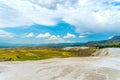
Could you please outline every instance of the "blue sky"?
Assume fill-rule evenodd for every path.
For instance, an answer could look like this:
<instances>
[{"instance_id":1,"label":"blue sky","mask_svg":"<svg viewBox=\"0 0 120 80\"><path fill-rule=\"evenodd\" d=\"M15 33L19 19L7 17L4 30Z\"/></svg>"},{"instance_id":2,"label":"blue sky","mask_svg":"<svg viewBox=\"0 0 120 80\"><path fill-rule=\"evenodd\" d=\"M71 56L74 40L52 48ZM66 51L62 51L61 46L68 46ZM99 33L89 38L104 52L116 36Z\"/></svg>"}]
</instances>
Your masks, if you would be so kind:
<instances>
[{"instance_id":1,"label":"blue sky","mask_svg":"<svg viewBox=\"0 0 120 80\"><path fill-rule=\"evenodd\" d=\"M29 44L34 44L53 43L61 43L80 42L85 42L89 41L102 40L110 38L113 36L118 35L120 34L120 0L8 0L0 0L0 42L14 43Z\"/></svg>"}]
</instances>

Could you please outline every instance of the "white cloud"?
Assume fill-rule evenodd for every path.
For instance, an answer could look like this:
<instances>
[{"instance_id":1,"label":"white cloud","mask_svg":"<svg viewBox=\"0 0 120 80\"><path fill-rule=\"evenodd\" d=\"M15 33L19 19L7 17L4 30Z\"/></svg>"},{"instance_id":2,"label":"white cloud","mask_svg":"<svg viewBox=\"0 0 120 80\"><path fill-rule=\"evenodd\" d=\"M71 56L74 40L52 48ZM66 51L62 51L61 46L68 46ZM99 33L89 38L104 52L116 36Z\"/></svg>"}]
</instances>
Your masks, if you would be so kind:
<instances>
[{"instance_id":1,"label":"white cloud","mask_svg":"<svg viewBox=\"0 0 120 80\"><path fill-rule=\"evenodd\" d=\"M43 34L39 34L36 38L48 38L52 35L51 34L47 32L48 33Z\"/></svg>"},{"instance_id":2,"label":"white cloud","mask_svg":"<svg viewBox=\"0 0 120 80\"><path fill-rule=\"evenodd\" d=\"M93 33L88 32L79 33L82 35L88 35Z\"/></svg>"},{"instance_id":3,"label":"white cloud","mask_svg":"<svg viewBox=\"0 0 120 80\"><path fill-rule=\"evenodd\" d=\"M53 35L48 39L51 40L59 40L57 39L61 37L59 36L57 36Z\"/></svg>"},{"instance_id":4,"label":"white cloud","mask_svg":"<svg viewBox=\"0 0 120 80\"><path fill-rule=\"evenodd\" d=\"M27 38L31 38L35 36L34 33L30 33L26 35Z\"/></svg>"},{"instance_id":5,"label":"white cloud","mask_svg":"<svg viewBox=\"0 0 120 80\"><path fill-rule=\"evenodd\" d=\"M80 35L79 38L85 38L87 36L84 36Z\"/></svg>"},{"instance_id":6,"label":"white cloud","mask_svg":"<svg viewBox=\"0 0 120 80\"><path fill-rule=\"evenodd\" d=\"M64 42L64 39L61 38L60 35L56 35L58 36L50 34L51 33L47 32L43 34L39 34L36 36L33 34L35 33L30 33L25 36L28 37L34 37L35 36L37 38L41 40L43 40L43 42L50 43L59 43L57 42L61 43L59 42Z\"/></svg>"},{"instance_id":7,"label":"white cloud","mask_svg":"<svg viewBox=\"0 0 120 80\"><path fill-rule=\"evenodd\" d=\"M77 37L73 34L69 33L68 32L66 36L63 37L66 38L73 38Z\"/></svg>"},{"instance_id":8,"label":"white cloud","mask_svg":"<svg viewBox=\"0 0 120 80\"><path fill-rule=\"evenodd\" d=\"M51 36L49 36L51 37L47 39L52 43L57 43L55 42L59 43L57 42L61 43L59 42L64 42L64 38L63 40L58 34L57 36L53 35Z\"/></svg>"},{"instance_id":9,"label":"white cloud","mask_svg":"<svg viewBox=\"0 0 120 80\"><path fill-rule=\"evenodd\" d=\"M107 38L110 39L111 39L115 36L111 36L109 37Z\"/></svg>"},{"instance_id":10,"label":"white cloud","mask_svg":"<svg viewBox=\"0 0 120 80\"><path fill-rule=\"evenodd\" d=\"M80 0L8 0L0 0L0 28L9 27L28 26L36 24L45 25L55 25L58 23L60 18L60 21L63 21L76 27L76 31L80 33L83 32L119 32L120 28L120 5L115 5L115 3L119 3L119 0Z\"/></svg>"},{"instance_id":11,"label":"white cloud","mask_svg":"<svg viewBox=\"0 0 120 80\"><path fill-rule=\"evenodd\" d=\"M0 30L0 38L12 38L13 37L12 33L2 30Z\"/></svg>"}]
</instances>

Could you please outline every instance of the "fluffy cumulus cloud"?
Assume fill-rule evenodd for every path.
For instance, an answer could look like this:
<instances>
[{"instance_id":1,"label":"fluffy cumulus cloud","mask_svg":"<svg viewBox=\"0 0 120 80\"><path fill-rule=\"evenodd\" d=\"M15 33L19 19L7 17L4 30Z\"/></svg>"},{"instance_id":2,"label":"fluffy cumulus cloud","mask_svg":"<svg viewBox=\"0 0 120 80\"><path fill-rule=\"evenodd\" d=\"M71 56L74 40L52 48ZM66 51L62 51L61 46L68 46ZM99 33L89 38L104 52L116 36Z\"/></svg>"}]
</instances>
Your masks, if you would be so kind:
<instances>
[{"instance_id":1,"label":"fluffy cumulus cloud","mask_svg":"<svg viewBox=\"0 0 120 80\"><path fill-rule=\"evenodd\" d=\"M79 38L85 38L87 36L84 36L80 35Z\"/></svg>"},{"instance_id":2,"label":"fluffy cumulus cloud","mask_svg":"<svg viewBox=\"0 0 120 80\"><path fill-rule=\"evenodd\" d=\"M0 30L0 38L12 38L13 36L13 34L9 32L2 30Z\"/></svg>"},{"instance_id":3,"label":"fluffy cumulus cloud","mask_svg":"<svg viewBox=\"0 0 120 80\"><path fill-rule=\"evenodd\" d=\"M37 38L48 38L52 35L51 34L47 32L48 33L43 34L39 34L39 35L35 37Z\"/></svg>"},{"instance_id":4,"label":"fluffy cumulus cloud","mask_svg":"<svg viewBox=\"0 0 120 80\"><path fill-rule=\"evenodd\" d=\"M58 34L57 36L54 35L50 36L50 38L48 40L55 43L56 42L60 42L58 43L64 42L64 38L63 40Z\"/></svg>"},{"instance_id":5,"label":"fluffy cumulus cloud","mask_svg":"<svg viewBox=\"0 0 120 80\"><path fill-rule=\"evenodd\" d=\"M34 33L30 33L26 35L27 38L31 38L35 36Z\"/></svg>"},{"instance_id":6,"label":"fluffy cumulus cloud","mask_svg":"<svg viewBox=\"0 0 120 80\"><path fill-rule=\"evenodd\" d=\"M68 32L66 36L63 37L66 38L73 38L77 37L73 34L69 33Z\"/></svg>"},{"instance_id":7,"label":"fluffy cumulus cloud","mask_svg":"<svg viewBox=\"0 0 120 80\"><path fill-rule=\"evenodd\" d=\"M8 0L0 0L0 28L9 27L29 26L32 25L36 24L45 25L55 25L60 22L58 21L63 21L76 27L76 31L80 33L83 32L116 32L120 30L120 4L119 6L120 1L118 0Z\"/></svg>"},{"instance_id":8,"label":"fluffy cumulus cloud","mask_svg":"<svg viewBox=\"0 0 120 80\"><path fill-rule=\"evenodd\" d=\"M110 39L111 39L115 36L111 36L109 37L107 38Z\"/></svg>"},{"instance_id":9,"label":"fluffy cumulus cloud","mask_svg":"<svg viewBox=\"0 0 120 80\"><path fill-rule=\"evenodd\" d=\"M52 43L56 43L60 42L58 43L64 42L64 40L61 36L60 38L60 35L53 35L48 32L42 34L41 33L36 36L36 35L33 34L35 33L30 33L26 35L26 38L31 38L36 39L34 38L40 39L45 41L43 42L45 42L49 43L47 42Z\"/></svg>"}]
</instances>

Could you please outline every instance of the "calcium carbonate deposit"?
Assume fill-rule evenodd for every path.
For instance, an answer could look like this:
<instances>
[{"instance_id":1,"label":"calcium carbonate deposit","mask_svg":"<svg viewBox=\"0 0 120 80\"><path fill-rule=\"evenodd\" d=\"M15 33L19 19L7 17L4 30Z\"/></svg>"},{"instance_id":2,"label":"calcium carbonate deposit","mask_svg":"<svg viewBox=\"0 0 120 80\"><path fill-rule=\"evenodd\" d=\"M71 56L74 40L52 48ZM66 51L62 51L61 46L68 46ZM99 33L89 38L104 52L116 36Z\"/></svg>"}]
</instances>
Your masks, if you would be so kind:
<instances>
[{"instance_id":1,"label":"calcium carbonate deposit","mask_svg":"<svg viewBox=\"0 0 120 80\"><path fill-rule=\"evenodd\" d=\"M29 61L17 62L19 61L11 62L0 62L0 80L120 80L120 48L111 48L107 49L103 49L98 52L94 53L94 57L82 57L84 58L79 57L75 58L67 58L61 59L57 58L45 60L35 61ZM105 52L106 54L107 52L107 56L106 56ZM103 53L104 51L105 53Z\"/></svg>"}]
</instances>

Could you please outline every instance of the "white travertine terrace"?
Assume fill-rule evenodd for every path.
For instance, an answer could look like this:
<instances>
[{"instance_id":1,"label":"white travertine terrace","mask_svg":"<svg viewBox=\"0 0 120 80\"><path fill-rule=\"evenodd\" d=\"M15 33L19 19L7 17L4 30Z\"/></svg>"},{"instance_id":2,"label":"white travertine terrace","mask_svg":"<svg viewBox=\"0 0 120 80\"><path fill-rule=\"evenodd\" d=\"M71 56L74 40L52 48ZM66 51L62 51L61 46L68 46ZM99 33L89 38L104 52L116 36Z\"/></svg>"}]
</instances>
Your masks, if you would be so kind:
<instances>
[{"instance_id":1,"label":"white travertine terrace","mask_svg":"<svg viewBox=\"0 0 120 80\"><path fill-rule=\"evenodd\" d=\"M21 61L9 62L1 62L0 65L0 80L120 80L120 56L117 54L120 54L120 48L111 48L107 49L103 49L103 50L107 50L108 54L113 55L111 56L100 56L90 57L86 57L80 58L82 57L72 58L65 58L63 59L57 58L45 60L31 61L27 61L19 62ZM103 54L101 53L100 53L98 54Z\"/></svg>"},{"instance_id":2,"label":"white travertine terrace","mask_svg":"<svg viewBox=\"0 0 120 80\"><path fill-rule=\"evenodd\" d=\"M67 50L65 51L72 49L76 50L83 49L88 49L90 47L66 47L61 50Z\"/></svg>"},{"instance_id":3,"label":"white travertine terrace","mask_svg":"<svg viewBox=\"0 0 120 80\"><path fill-rule=\"evenodd\" d=\"M104 48L106 49L102 49L92 54L92 56L120 56L120 48Z\"/></svg>"}]
</instances>

